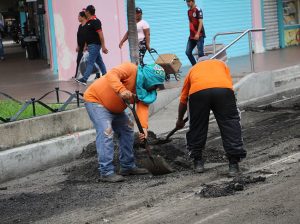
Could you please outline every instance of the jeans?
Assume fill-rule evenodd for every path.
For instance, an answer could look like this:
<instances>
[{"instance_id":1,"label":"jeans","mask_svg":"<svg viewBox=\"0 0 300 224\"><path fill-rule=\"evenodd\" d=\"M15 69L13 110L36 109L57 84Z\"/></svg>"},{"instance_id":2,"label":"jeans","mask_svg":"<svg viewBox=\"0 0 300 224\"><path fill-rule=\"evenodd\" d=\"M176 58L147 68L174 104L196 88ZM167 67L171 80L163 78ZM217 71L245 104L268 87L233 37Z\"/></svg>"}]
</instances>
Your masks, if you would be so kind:
<instances>
[{"instance_id":1,"label":"jeans","mask_svg":"<svg viewBox=\"0 0 300 224\"><path fill-rule=\"evenodd\" d=\"M3 59L4 57L4 48L3 43L1 37L0 40L0 59Z\"/></svg>"},{"instance_id":2,"label":"jeans","mask_svg":"<svg viewBox=\"0 0 300 224\"><path fill-rule=\"evenodd\" d=\"M145 38L144 40L139 42L139 61L141 66L144 66L145 65L143 60L145 55L147 51L146 42Z\"/></svg>"},{"instance_id":3,"label":"jeans","mask_svg":"<svg viewBox=\"0 0 300 224\"><path fill-rule=\"evenodd\" d=\"M115 132L119 138L119 157L121 169L126 171L132 169L136 167L134 159L133 147L134 141L134 129L133 123L125 112L118 114L111 113L111 112L101 105L97 103L92 103L86 102L85 105L90 118L93 123L96 130L96 145L98 157L100 175L105 176L110 175L115 173L115 169L113 164L114 154L114 146L113 137Z\"/></svg>"},{"instance_id":4,"label":"jeans","mask_svg":"<svg viewBox=\"0 0 300 224\"><path fill-rule=\"evenodd\" d=\"M93 70L94 64L96 63L99 67L101 71L102 75L104 75L107 73L105 64L104 63L101 54L100 55L101 46L96 44L92 44L88 45L88 50L89 54L87 66L86 70L83 76L83 78L86 82L87 81Z\"/></svg>"},{"instance_id":5,"label":"jeans","mask_svg":"<svg viewBox=\"0 0 300 224\"><path fill-rule=\"evenodd\" d=\"M198 52L198 56L199 58L203 56L204 56L204 37L200 37L199 40L194 40L189 38L189 39L187 43L186 54L192 65L195 65L196 63L196 61L193 55L193 51L196 46L197 46Z\"/></svg>"},{"instance_id":6,"label":"jeans","mask_svg":"<svg viewBox=\"0 0 300 224\"><path fill-rule=\"evenodd\" d=\"M231 89L221 88L212 88L199 91L190 95L189 100L190 129L187 134L187 147L190 152L191 157L197 160L202 159L202 152L205 148L208 130L210 111L212 110L213 112L220 130L224 149L229 160L232 161L239 162L241 158L245 158L247 153L243 147L243 143L242 136L239 113L237 109L234 93Z\"/></svg>"}]
</instances>

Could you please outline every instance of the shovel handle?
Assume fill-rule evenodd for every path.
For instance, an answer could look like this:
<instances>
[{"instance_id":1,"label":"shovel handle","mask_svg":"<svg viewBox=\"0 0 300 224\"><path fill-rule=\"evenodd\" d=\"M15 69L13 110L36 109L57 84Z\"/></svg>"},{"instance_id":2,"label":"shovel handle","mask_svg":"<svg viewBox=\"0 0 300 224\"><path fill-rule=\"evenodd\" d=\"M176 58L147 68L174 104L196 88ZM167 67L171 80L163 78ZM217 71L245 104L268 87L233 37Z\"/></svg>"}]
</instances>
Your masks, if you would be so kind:
<instances>
[{"instance_id":1,"label":"shovel handle","mask_svg":"<svg viewBox=\"0 0 300 224\"><path fill-rule=\"evenodd\" d=\"M176 133L179 129L175 127L171 132L167 135L166 140L169 140L170 137ZM185 123L189 120L187 116L183 121L185 122L183 123Z\"/></svg>"},{"instance_id":2,"label":"shovel handle","mask_svg":"<svg viewBox=\"0 0 300 224\"><path fill-rule=\"evenodd\" d=\"M134 96L134 101L133 106L131 106L129 101L128 100L124 100L124 101L127 106L132 112L136 122L138 129L140 133L145 134L142 126L135 109L136 102L136 98ZM145 148L147 152L149 157L152 157L151 152L147 139L145 137L144 142Z\"/></svg>"},{"instance_id":3,"label":"shovel handle","mask_svg":"<svg viewBox=\"0 0 300 224\"><path fill-rule=\"evenodd\" d=\"M142 126L137 114L135 109L136 101L135 96L134 98L134 102L132 107L130 103L128 100L124 100L124 101L127 106L132 112L136 122L138 128L140 133L145 134Z\"/></svg>"}]
</instances>

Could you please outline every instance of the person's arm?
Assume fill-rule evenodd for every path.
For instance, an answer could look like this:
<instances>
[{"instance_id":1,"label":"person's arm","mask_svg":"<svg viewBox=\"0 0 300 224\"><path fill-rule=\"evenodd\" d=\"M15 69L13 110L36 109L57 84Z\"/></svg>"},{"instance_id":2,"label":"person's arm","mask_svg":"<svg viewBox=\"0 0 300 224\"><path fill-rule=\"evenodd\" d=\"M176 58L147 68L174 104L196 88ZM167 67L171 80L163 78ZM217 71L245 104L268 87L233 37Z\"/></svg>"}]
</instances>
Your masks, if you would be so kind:
<instances>
[{"instance_id":1,"label":"person's arm","mask_svg":"<svg viewBox=\"0 0 300 224\"><path fill-rule=\"evenodd\" d=\"M144 35L145 35L146 45L147 50L150 51L151 47L150 49L150 29L149 28L147 29L143 29Z\"/></svg>"},{"instance_id":2,"label":"person's arm","mask_svg":"<svg viewBox=\"0 0 300 224\"><path fill-rule=\"evenodd\" d=\"M137 72L137 66L134 65L130 63L126 63L119 66L110 70L106 75L105 77L107 78L109 84L112 88L116 94L120 95L121 98L125 100L131 100L133 95L132 92L127 89L123 83L123 81L133 75Z\"/></svg>"},{"instance_id":3,"label":"person's arm","mask_svg":"<svg viewBox=\"0 0 300 224\"><path fill-rule=\"evenodd\" d=\"M197 18L199 22L199 23L196 35L195 34L195 38L197 41L200 37L200 36L203 26L203 14L201 9L198 9L197 12Z\"/></svg>"},{"instance_id":4,"label":"person's arm","mask_svg":"<svg viewBox=\"0 0 300 224\"><path fill-rule=\"evenodd\" d=\"M222 63L224 63L225 69L226 74L232 85L233 87L233 83L231 74L230 69L226 63L224 62L222 60Z\"/></svg>"},{"instance_id":5,"label":"person's arm","mask_svg":"<svg viewBox=\"0 0 300 224\"><path fill-rule=\"evenodd\" d=\"M144 102L139 101L137 104L137 114L141 124L143 128L144 134L142 133L139 134L139 138L141 141L145 139L147 139L148 135L148 125L149 109L149 105L142 103Z\"/></svg>"},{"instance_id":6,"label":"person's arm","mask_svg":"<svg viewBox=\"0 0 300 224\"><path fill-rule=\"evenodd\" d=\"M144 35L145 35L146 45L147 50L151 51L149 50L151 49L150 46L150 28L149 24L145 21L143 19L142 23L143 21L143 26L142 24Z\"/></svg>"},{"instance_id":7,"label":"person's arm","mask_svg":"<svg viewBox=\"0 0 300 224\"><path fill-rule=\"evenodd\" d=\"M108 53L108 49L106 47L104 38L103 31L102 30L98 30L97 32L99 36L100 42L101 42L102 52L106 54Z\"/></svg>"},{"instance_id":8,"label":"person's arm","mask_svg":"<svg viewBox=\"0 0 300 224\"><path fill-rule=\"evenodd\" d=\"M126 42L128 39L128 31L127 31L122 39L119 44L119 48L121 49L125 41Z\"/></svg>"},{"instance_id":9,"label":"person's arm","mask_svg":"<svg viewBox=\"0 0 300 224\"><path fill-rule=\"evenodd\" d=\"M83 50L84 52L88 50L88 46L86 42L85 42Z\"/></svg>"},{"instance_id":10,"label":"person's arm","mask_svg":"<svg viewBox=\"0 0 300 224\"><path fill-rule=\"evenodd\" d=\"M97 33L98 33L102 49L102 52L106 54L108 53L108 49L106 48L104 36L102 29L102 25L100 20L97 19L94 23L94 28Z\"/></svg>"},{"instance_id":11,"label":"person's arm","mask_svg":"<svg viewBox=\"0 0 300 224\"><path fill-rule=\"evenodd\" d=\"M197 32L195 36L195 38L197 41L200 37L201 32L203 25L203 20L201 19L199 19L199 24Z\"/></svg>"},{"instance_id":12,"label":"person's arm","mask_svg":"<svg viewBox=\"0 0 300 224\"><path fill-rule=\"evenodd\" d=\"M190 84L189 73L186 78L182 89L179 106L178 107L178 118L176 124L176 128L181 129L185 126L185 122L184 122L183 118L187 110L187 104L190 87Z\"/></svg>"}]
</instances>

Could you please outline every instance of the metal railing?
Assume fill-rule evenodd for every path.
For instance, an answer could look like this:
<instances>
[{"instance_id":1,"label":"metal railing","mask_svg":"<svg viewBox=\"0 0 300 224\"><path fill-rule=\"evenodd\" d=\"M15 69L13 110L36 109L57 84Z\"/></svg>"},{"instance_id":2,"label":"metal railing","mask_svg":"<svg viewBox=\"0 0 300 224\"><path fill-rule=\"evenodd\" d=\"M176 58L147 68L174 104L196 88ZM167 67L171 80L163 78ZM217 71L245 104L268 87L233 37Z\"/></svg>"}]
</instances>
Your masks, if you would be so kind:
<instances>
[{"instance_id":1,"label":"metal railing","mask_svg":"<svg viewBox=\"0 0 300 224\"><path fill-rule=\"evenodd\" d=\"M252 32L261 32L265 31L265 28L258 28L254 29L250 29L243 31L229 32L217 33L213 38L213 51L214 55L210 58L213 59L220 55L221 54L237 42L243 37L248 34L249 49L250 61L251 68L251 72L254 72L254 66L252 42ZM242 34L235 39L225 47L216 53L216 39L218 36L225 35L231 35L234 34Z\"/></svg>"},{"instance_id":2,"label":"metal railing","mask_svg":"<svg viewBox=\"0 0 300 224\"><path fill-rule=\"evenodd\" d=\"M36 109L37 104L38 104L43 108L44 108L51 113L61 112L67 110L67 107L72 104L75 104L77 108L79 108L81 103L85 103L82 97L84 93L81 93L77 90L73 93L64 90L60 90L59 87L56 87L55 90L48 92L41 97L37 99L35 98L31 98L31 99L24 102L19 101L9 95L2 92L0 92L0 95L7 99L8 99L20 105L21 108L13 115L10 117L1 117L0 115L0 122L4 123L17 121L20 116L24 113L27 108L31 107L32 111L32 117L36 117L37 116ZM51 94L55 94L56 98L56 103L60 106L57 108L53 108L49 105L41 101ZM63 93L68 96L66 100L62 102L61 99L60 93Z\"/></svg>"}]
</instances>

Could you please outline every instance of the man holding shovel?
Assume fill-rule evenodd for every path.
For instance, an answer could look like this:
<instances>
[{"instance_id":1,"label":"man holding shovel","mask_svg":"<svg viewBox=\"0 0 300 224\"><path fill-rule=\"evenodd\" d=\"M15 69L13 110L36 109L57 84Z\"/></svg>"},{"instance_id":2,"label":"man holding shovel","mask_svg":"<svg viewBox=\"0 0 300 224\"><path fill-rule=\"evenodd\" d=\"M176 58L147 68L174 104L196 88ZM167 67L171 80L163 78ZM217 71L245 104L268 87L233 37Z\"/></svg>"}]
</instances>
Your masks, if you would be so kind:
<instances>
[{"instance_id":1,"label":"man holding shovel","mask_svg":"<svg viewBox=\"0 0 300 224\"><path fill-rule=\"evenodd\" d=\"M133 150L134 138L134 128L133 123L129 118L124 110L127 108L125 101L135 102L133 97L137 97L137 111L138 117L143 128L144 134L140 133L140 140L147 138L148 118L148 106L155 101L157 96L156 89L165 82L165 71L158 65L147 65L143 67L130 63L124 63L109 71L106 76L102 77L94 82L84 93L85 105L90 118L93 123L97 133L96 142L101 180L107 182L120 182L125 180L123 176L132 175L140 175L148 173L147 169L138 168L135 163ZM121 168L120 175L116 174L113 163L114 153L114 147L113 138L115 132L119 138L119 143L120 155L119 159Z\"/></svg>"},{"instance_id":2,"label":"man holding shovel","mask_svg":"<svg viewBox=\"0 0 300 224\"><path fill-rule=\"evenodd\" d=\"M191 69L185 79L184 85L182 90L178 112L178 118L176 126L179 130L184 127L184 123L183 117L187 110L187 102L189 105L189 113L190 127L186 136L187 140L187 149L189 150L190 156L194 161L194 170L199 173L204 172L204 162L202 156L202 152L205 147L207 136L210 112L212 110L218 124L221 134L224 149L229 162L229 176L236 176L239 172L239 162L246 157L246 152L243 148L243 143L241 133L241 129L239 113L237 109L235 96L234 94L232 80L229 69L225 63L215 59L211 60L205 56L200 58L198 63Z\"/></svg>"}]
</instances>

